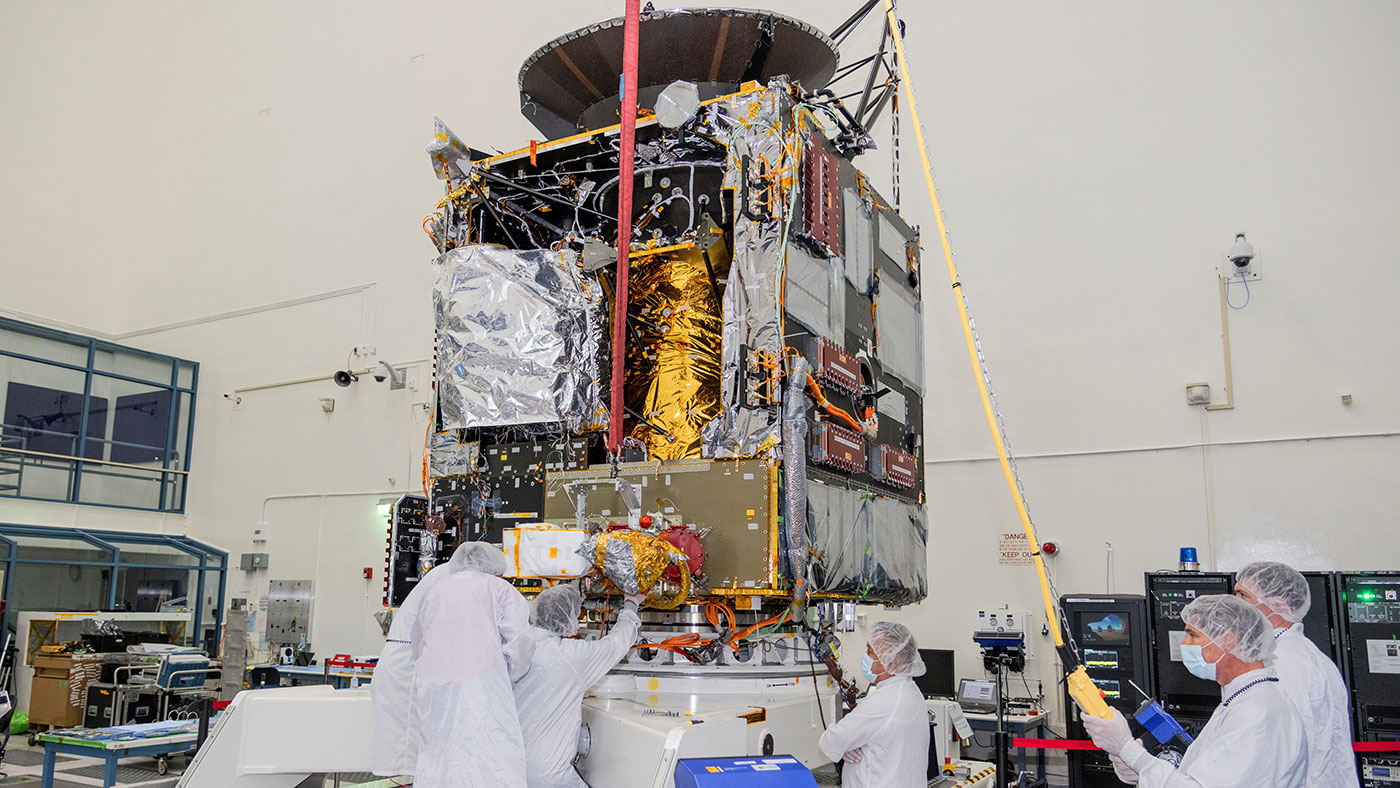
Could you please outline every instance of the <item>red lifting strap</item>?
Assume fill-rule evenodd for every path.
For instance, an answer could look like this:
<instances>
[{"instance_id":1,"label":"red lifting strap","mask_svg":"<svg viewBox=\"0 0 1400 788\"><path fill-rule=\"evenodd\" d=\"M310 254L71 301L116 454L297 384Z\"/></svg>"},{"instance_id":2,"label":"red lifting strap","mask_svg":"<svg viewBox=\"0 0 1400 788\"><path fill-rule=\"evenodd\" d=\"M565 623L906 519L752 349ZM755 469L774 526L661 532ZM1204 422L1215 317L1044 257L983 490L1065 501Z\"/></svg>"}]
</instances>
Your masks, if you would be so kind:
<instances>
[{"instance_id":1,"label":"red lifting strap","mask_svg":"<svg viewBox=\"0 0 1400 788\"><path fill-rule=\"evenodd\" d=\"M637 89L640 0L627 0L624 27L620 144L619 161L617 264L612 339L610 418L607 439L607 449L615 454L621 446L624 408L623 363L626 351L626 323L628 300L628 282L632 220L637 102Z\"/></svg>"},{"instance_id":2,"label":"red lifting strap","mask_svg":"<svg viewBox=\"0 0 1400 788\"><path fill-rule=\"evenodd\" d=\"M1052 739L1037 739L1013 738L1012 746L1018 748L1056 750L1075 750L1096 751L1100 749L1090 741L1084 740Z\"/></svg>"}]
</instances>

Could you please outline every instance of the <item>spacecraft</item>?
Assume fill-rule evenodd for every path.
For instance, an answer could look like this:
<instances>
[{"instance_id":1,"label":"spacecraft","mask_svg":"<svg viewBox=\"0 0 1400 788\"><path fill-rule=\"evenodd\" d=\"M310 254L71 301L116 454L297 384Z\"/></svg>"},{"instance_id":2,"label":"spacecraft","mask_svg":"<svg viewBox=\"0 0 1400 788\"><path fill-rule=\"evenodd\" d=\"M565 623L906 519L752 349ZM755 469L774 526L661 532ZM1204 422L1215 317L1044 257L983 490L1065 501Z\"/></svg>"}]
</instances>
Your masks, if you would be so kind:
<instances>
[{"instance_id":1,"label":"spacecraft","mask_svg":"<svg viewBox=\"0 0 1400 788\"><path fill-rule=\"evenodd\" d=\"M907 605L927 595L923 447L924 375L919 233L852 162L874 142L866 129L893 95L895 79L869 80L859 107L848 107L827 86L839 72L834 39L799 20L760 10L645 10L641 15L634 153L622 147L622 18L605 21L551 40L526 60L519 74L521 111L543 136L510 153L490 155L470 146L439 121L427 153L446 194L423 223L438 256L431 262L435 321L434 411L425 446L424 495L407 496L394 507L383 602L396 607L424 574L468 539L501 544L512 581L527 594L558 581L576 581L586 593L586 630L597 636L623 593L645 593L643 640L586 703L578 769L594 784L666 784L666 764L682 756L786 753L817 766L816 739L847 691L833 656L858 604ZM639 781L629 760L599 754L656 747L656 782Z\"/></svg>"}]
</instances>

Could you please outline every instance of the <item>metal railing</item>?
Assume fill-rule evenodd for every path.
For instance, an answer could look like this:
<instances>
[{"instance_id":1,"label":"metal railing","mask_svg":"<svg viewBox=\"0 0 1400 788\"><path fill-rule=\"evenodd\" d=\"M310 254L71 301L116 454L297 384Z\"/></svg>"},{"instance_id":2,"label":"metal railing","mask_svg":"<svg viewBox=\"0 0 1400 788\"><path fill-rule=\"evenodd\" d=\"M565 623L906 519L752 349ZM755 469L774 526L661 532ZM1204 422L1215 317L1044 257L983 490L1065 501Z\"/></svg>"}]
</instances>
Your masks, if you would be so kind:
<instances>
[{"instance_id":1,"label":"metal railing","mask_svg":"<svg viewBox=\"0 0 1400 788\"><path fill-rule=\"evenodd\" d=\"M173 466L179 463L179 452L168 448L126 441L89 436L85 439L74 433L0 422L0 495L13 495L17 497L41 497L26 495L22 474L26 465L39 469L48 469L68 473L65 498L72 501L77 474L156 482L166 488L164 500L172 500L177 487L189 473ZM80 447L82 443L104 445L103 455L110 456L109 445L149 450L162 457L152 461L152 465L118 462L106 459L78 456L80 452L86 453L86 446ZM68 439L69 454L28 449L31 439L36 436ZM7 465L14 468L15 479L11 482L5 479Z\"/></svg>"}]
</instances>

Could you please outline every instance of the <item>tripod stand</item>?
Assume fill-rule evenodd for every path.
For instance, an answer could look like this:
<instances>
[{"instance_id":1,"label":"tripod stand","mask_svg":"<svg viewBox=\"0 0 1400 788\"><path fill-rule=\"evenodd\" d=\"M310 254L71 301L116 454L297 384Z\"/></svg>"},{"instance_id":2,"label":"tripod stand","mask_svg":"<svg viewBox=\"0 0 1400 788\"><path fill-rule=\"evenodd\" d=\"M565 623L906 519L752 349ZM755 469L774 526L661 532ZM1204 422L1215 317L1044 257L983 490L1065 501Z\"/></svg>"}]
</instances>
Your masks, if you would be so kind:
<instances>
[{"instance_id":1,"label":"tripod stand","mask_svg":"<svg viewBox=\"0 0 1400 788\"><path fill-rule=\"evenodd\" d=\"M1011 764L1012 735L1006 724L1006 698L1009 687L1008 674L1012 672L1021 672L1025 665L1025 655L1019 646L998 645L984 648L983 655L984 668L996 674L997 693L996 729L994 735L994 762L996 769L996 785L1000 788L1007 788L1020 782L1019 775L1013 784Z\"/></svg>"}]
</instances>

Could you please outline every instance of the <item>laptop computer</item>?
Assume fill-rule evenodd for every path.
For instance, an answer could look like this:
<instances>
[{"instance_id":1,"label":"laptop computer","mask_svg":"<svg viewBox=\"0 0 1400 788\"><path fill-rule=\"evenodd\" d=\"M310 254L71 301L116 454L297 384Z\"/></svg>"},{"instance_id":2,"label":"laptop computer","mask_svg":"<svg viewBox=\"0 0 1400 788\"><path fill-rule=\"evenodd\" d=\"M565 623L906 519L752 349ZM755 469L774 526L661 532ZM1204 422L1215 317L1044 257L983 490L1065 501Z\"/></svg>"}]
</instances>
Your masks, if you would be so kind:
<instances>
[{"instance_id":1,"label":"laptop computer","mask_svg":"<svg viewBox=\"0 0 1400 788\"><path fill-rule=\"evenodd\" d=\"M996 680L985 680L962 678L960 682L957 697L958 704L965 712L974 713L995 713L998 705L998 689Z\"/></svg>"}]
</instances>

